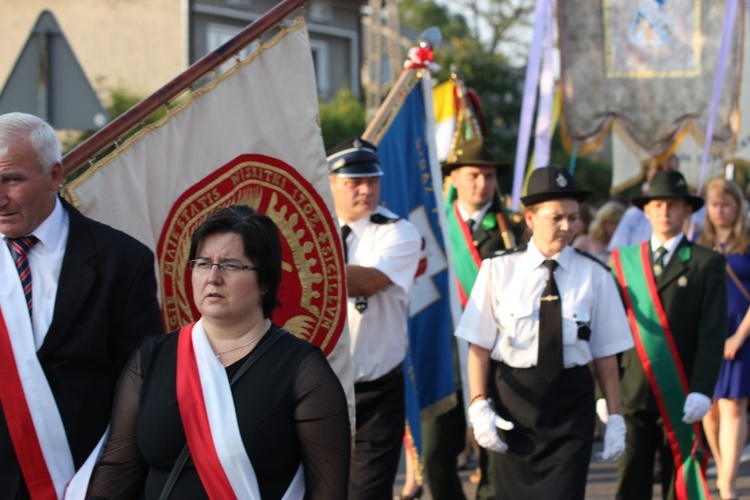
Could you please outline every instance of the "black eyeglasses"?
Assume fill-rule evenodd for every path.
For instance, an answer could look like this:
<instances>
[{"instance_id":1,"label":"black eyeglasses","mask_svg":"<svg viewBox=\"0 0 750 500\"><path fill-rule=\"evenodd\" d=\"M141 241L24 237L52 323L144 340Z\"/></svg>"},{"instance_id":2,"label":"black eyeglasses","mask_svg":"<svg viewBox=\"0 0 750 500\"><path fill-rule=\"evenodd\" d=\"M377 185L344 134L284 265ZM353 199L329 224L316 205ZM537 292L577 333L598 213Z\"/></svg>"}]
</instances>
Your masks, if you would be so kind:
<instances>
[{"instance_id":1,"label":"black eyeglasses","mask_svg":"<svg viewBox=\"0 0 750 500\"><path fill-rule=\"evenodd\" d=\"M225 262L215 263L205 259L195 259L188 262L188 267L195 272L208 273L213 266L217 266L220 272L225 272L233 273L245 270L256 271L257 267L249 265L244 265L237 262Z\"/></svg>"}]
</instances>

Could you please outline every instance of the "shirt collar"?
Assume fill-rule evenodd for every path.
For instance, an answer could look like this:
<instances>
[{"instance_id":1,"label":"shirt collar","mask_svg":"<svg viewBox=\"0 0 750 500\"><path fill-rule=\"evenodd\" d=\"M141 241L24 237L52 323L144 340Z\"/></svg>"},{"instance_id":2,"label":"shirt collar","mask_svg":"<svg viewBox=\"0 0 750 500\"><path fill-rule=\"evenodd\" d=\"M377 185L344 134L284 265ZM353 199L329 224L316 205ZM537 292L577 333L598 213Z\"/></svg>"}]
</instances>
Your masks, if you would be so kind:
<instances>
[{"instance_id":1,"label":"shirt collar","mask_svg":"<svg viewBox=\"0 0 750 500\"><path fill-rule=\"evenodd\" d=\"M663 243L658 240L655 235L652 234L651 239L651 248L652 252L656 252L659 247L664 247L667 251L667 255L672 255L681 241L684 237L684 232L680 232L680 233Z\"/></svg>"},{"instance_id":2,"label":"shirt collar","mask_svg":"<svg viewBox=\"0 0 750 500\"><path fill-rule=\"evenodd\" d=\"M50 215L30 233L34 235L47 249L55 249L63 234L64 222L64 209L59 198L55 195L55 205Z\"/></svg>"},{"instance_id":3,"label":"shirt collar","mask_svg":"<svg viewBox=\"0 0 750 500\"><path fill-rule=\"evenodd\" d=\"M527 258L532 269L542 266L544 261L549 259L542 254L536 246L533 239L533 234L532 237L529 241L527 247ZM556 260L558 264L562 269L567 270L570 268L570 264L571 256L574 251L570 246L566 246L562 251L550 258L552 260Z\"/></svg>"},{"instance_id":4,"label":"shirt collar","mask_svg":"<svg viewBox=\"0 0 750 500\"><path fill-rule=\"evenodd\" d=\"M372 213L355 221L351 222L347 224L339 217L339 223L342 228L345 225L349 226L353 233L356 237L360 237L363 232L368 225L370 221L370 217L374 214L378 212L379 208L378 206Z\"/></svg>"},{"instance_id":5,"label":"shirt collar","mask_svg":"<svg viewBox=\"0 0 750 500\"><path fill-rule=\"evenodd\" d=\"M466 221L470 218L477 223L481 221L484 217L491 206L493 201L490 201L478 210L470 214L465 210L460 201L457 201L457 205L459 213L462 219Z\"/></svg>"}]
</instances>

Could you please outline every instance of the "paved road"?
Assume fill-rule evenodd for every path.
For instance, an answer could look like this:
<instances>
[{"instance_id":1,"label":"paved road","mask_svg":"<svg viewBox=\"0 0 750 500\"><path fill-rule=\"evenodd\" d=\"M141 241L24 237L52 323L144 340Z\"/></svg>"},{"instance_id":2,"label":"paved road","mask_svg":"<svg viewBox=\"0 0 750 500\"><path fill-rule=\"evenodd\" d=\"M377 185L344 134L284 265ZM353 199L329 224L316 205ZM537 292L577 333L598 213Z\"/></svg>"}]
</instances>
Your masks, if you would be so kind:
<instances>
[{"instance_id":1,"label":"paved road","mask_svg":"<svg viewBox=\"0 0 750 500\"><path fill-rule=\"evenodd\" d=\"M616 464L592 462L589 472L587 484L586 499L591 500L610 500L614 498L617 471ZM750 499L750 444L744 451L740 472L740 477L738 483L738 492L739 498ZM468 499L474 500L477 486L468 481L472 471L461 471L459 474L463 482L464 491ZM715 486L715 480L712 476L712 462L709 462L709 488L713 498L718 500L719 496ZM403 465L399 472L393 494L399 494L404 480ZM659 484L654 484L653 499L661 499L661 488ZM427 490L421 500L434 500ZM595 446L595 452L601 450L601 443L597 442Z\"/></svg>"}]
</instances>

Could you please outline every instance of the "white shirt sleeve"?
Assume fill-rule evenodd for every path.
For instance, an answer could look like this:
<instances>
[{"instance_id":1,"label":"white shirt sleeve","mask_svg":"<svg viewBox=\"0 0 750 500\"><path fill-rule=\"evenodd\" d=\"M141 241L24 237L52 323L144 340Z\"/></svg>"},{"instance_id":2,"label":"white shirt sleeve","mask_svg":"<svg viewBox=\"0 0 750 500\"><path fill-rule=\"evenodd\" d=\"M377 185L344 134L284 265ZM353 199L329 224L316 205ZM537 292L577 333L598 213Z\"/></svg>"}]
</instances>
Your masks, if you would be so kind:
<instances>
[{"instance_id":1,"label":"white shirt sleeve","mask_svg":"<svg viewBox=\"0 0 750 500\"><path fill-rule=\"evenodd\" d=\"M375 244L376 252L361 265L377 269L385 274L393 284L402 289L404 293L408 294L414 282L417 269L419 263L421 248L421 236L415 226L404 219L390 225L389 230L377 233L378 240Z\"/></svg>"},{"instance_id":2,"label":"white shirt sleeve","mask_svg":"<svg viewBox=\"0 0 750 500\"><path fill-rule=\"evenodd\" d=\"M597 272L595 278L598 282L597 287L596 307L592 310L591 327L592 333L589 345L593 358L602 358L622 352L631 348L634 344L627 316L614 277L602 268L602 272Z\"/></svg>"},{"instance_id":3,"label":"white shirt sleeve","mask_svg":"<svg viewBox=\"0 0 750 500\"><path fill-rule=\"evenodd\" d=\"M482 263L470 297L456 330L455 335L471 343L488 350L492 350L497 340L498 334L498 329L494 319L493 282L492 275L493 259L485 259Z\"/></svg>"}]
</instances>

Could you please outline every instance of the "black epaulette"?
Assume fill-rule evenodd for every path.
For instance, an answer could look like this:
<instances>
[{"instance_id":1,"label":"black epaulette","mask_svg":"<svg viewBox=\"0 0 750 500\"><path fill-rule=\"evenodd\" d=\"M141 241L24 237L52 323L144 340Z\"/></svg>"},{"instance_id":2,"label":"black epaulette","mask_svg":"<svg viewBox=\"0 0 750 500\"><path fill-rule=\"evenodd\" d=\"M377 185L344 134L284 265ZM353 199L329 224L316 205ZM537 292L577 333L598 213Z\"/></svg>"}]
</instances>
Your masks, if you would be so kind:
<instances>
[{"instance_id":1,"label":"black epaulette","mask_svg":"<svg viewBox=\"0 0 750 500\"><path fill-rule=\"evenodd\" d=\"M603 267L603 268L607 270L607 272L611 272L611 268L593 255L583 250L575 248L573 248L577 253L592 260Z\"/></svg>"},{"instance_id":2,"label":"black epaulette","mask_svg":"<svg viewBox=\"0 0 750 500\"><path fill-rule=\"evenodd\" d=\"M493 255L493 257L497 257L510 255L514 253L523 252L527 250L527 244L522 244L510 249L505 249L496 251Z\"/></svg>"},{"instance_id":3,"label":"black epaulette","mask_svg":"<svg viewBox=\"0 0 750 500\"><path fill-rule=\"evenodd\" d=\"M372 223L379 224L389 224L394 223L402 219L401 217L391 218L379 213L375 213L371 215L370 220Z\"/></svg>"}]
</instances>

